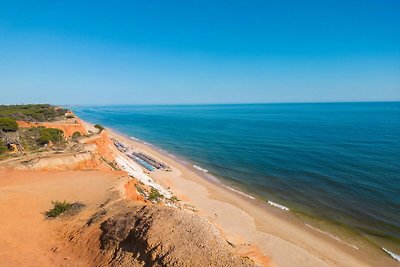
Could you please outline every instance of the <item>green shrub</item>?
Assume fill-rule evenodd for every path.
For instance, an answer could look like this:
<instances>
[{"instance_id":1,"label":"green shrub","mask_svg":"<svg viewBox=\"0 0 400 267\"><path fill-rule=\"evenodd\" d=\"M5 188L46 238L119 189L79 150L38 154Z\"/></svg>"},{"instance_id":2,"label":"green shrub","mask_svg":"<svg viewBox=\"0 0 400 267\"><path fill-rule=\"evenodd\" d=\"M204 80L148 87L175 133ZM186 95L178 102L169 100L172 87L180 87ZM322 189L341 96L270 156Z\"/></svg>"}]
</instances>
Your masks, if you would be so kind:
<instances>
[{"instance_id":1,"label":"green shrub","mask_svg":"<svg viewBox=\"0 0 400 267\"><path fill-rule=\"evenodd\" d=\"M74 132L72 136L72 139L76 141L78 138L82 136L80 132Z\"/></svg>"},{"instance_id":2,"label":"green shrub","mask_svg":"<svg viewBox=\"0 0 400 267\"><path fill-rule=\"evenodd\" d=\"M160 202L160 201L163 197L163 196L157 189L153 188L152 188L150 193L148 197L148 201L149 200L153 202Z\"/></svg>"},{"instance_id":3,"label":"green shrub","mask_svg":"<svg viewBox=\"0 0 400 267\"><path fill-rule=\"evenodd\" d=\"M94 126L97 130L98 128L98 133L101 133L105 128L102 126L98 124L94 125Z\"/></svg>"},{"instance_id":4,"label":"green shrub","mask_svg":"<svg viewBox=\"0 0 400 267\"><path fill-rule=\"evenodd\" d=\"M177 197L175 196L171 196L173 197L169 198L170 201L174 203L178 202L181 200Z\"/></svg>"},{"instance_id":5,"label":"green shrub","mask_svg":"<svg viewBox=\"0 0 400 267\"><path fill-rule=\"evenodd\" d=\"M0 118L0 130L2 130L6 132L14 132L18 130L18 126L17 121L11 118Z\"/></svg>"},{"instance_id":6,"label":"green shrub","mask_svg":"<svg viewBox=\"0 0 400 267\"><path fill-rule=\"evenodd\" d=\"M61 143L59 142L63 141L63 131L59 129L39 127L39 136L38 140L37 140L40 145L48 144L50 141L54 143Z\"/></svg>"},{"instance_id":7,"label":"green shrub","mask_svg":"<svg viewBox=\"0 0 400 267\"><path fill-rule=\"evenodd\" d=\"M72 207L72 204L65 201L62 202L58 201L52 201L53 207L53 208L45 212L45 215L48 217L56 217L68 210L68 209Z\"/></svg>"},{"instance_id":8,"label":"green shrub","mask_svg":"<svg viewBox=\"0 0 400 267\"><path fill-rule=\"evenodd\" d=\"M73 115L67 115L66 118L69 119L75 118L75 116Z\"/></svg>"}]
</instances>

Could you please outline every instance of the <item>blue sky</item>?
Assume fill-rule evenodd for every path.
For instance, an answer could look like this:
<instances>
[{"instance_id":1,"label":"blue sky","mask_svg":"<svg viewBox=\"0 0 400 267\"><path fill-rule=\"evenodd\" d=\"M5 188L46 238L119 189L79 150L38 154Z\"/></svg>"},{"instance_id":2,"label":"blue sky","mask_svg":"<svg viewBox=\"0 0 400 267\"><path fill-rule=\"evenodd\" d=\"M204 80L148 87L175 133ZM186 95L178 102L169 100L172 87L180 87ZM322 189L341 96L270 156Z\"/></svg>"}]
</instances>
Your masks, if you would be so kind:
<instances>
[{"instance_id":1,"label":"blue sky","mask_svg":"<svg viewBox=\"0 0 400 267\"><path fill-rule=\"evenodd\" d=\"M45 102L59 104L158 104L286 102L372 101L400 101L400 1L375 0L333 1L217 1L84 1L0 1L0 103L12 103Z\"/></svg>"}]
</instances>

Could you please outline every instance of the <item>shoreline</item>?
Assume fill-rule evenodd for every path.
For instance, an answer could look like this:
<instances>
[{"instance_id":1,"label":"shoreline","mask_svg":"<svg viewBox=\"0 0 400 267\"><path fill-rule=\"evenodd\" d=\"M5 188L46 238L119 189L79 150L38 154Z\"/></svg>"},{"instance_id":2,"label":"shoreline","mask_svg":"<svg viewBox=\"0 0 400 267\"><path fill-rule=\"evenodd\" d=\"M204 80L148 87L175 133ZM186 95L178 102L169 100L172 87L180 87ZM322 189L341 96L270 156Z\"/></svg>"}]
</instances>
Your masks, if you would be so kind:
<instances>
[{"instance_id":1,"label":"shoreline","mask_svg":"<svg viewBox=\"0 0 400 267\"><path fill-rule=\"evenodd\" d=\"M177 186L172 180L175 175L160 175L156 172L150 175L163 185L171 188L173 192L200 208L201 212L218 225L227 236L233 238L233 244L244 237L235 237L233 229L239 230L226 220L231 216L223 215L223 219L217 218L222 216L207 209L205 204L199 203L210 201L231 205L235 211L241 213L241 218L249 221L243 226L246 230L238 232L252 235L249 242L260 248L261 254L269 258L278 265L290 265L281 253L268 251L274 243L286 248L296 251L293 256L297 260L305 260L309 262L311 257L318 265L361 266L369 265L376 266L383 263L387 266L395 266L396 262L383 252L375 248L370 251L359 249L354 245L342 240L334 235L304 222L280 204L275 202L269 203L230 186L211 174L200 166L196 166L189 161L172 154L152 144L109 128L109 135L166 163L178 171L181 178L205 189L200 201L188 197L193 190L183 186ZM268 242L264 239L274 239L274 242ZM273 227L267 223L273 222ZM289 233L295 233L296 238Z\"/></svg>"}]
</instances>

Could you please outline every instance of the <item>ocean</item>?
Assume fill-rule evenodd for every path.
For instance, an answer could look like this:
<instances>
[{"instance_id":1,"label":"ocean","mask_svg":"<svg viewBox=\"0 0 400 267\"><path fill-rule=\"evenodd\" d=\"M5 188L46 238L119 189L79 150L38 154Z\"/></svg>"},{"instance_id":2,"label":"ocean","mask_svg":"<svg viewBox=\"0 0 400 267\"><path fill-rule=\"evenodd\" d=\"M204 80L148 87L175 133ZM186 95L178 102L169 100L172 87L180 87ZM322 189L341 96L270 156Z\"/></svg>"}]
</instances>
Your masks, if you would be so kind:
<instances>
[{"instance_id":1,"label":"ocean","mask_svg":"<svg viewBox=\"0 0 400 267\"><path fill-rule=\"evenodd\" d=\"M82 119L105 126L152 144L201 168L230 186L266 201L272 201L288 208L308 224L346 239L357 247L362 240L380 247L385 247L400 255L400 102L377 102L371 103L256 104L220 105L117 106L75 106L69 107Z\"/></svg>"}]
</instances>

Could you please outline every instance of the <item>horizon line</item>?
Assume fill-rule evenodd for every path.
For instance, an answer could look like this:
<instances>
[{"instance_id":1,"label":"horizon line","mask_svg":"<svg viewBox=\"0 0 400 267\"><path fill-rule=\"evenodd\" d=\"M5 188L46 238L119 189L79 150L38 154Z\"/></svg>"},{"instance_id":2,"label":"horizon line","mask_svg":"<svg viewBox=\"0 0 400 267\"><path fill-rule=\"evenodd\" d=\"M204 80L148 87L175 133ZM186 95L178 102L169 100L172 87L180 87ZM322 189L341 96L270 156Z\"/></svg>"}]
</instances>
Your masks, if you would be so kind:
<instances>
[{"instance_id":1,"label":"horizon line","mask_svg":"<svg viewBox=\"0 0 400 267\"><path fill-rule=\"evenodd\" d=\"M141 103L143 104L135 103L118 103L106 104L102 103L96 104L91 103L79 104L63 103L65 104L54 104L46 102L24 102L18 103L0 104L0 106L19 105L24 105L47 104L55 106L196 106L229 105L264 105L287 104L338 104L342 103L344 104L349 103L347 104L354 103L396 103L400 102L400 98L399 100L373 100L363 101L365 100L359 101L313 101L291 102L236 102L226 103L228 102L222 103Z\"/></svg>"},{"instance_id":2,"label":"horizon line","mask_svg":"<svg viewBox=\"0 0 400 267\"><path fill-rule=\"evenodd\" d=\"M347 104L356 103L396 103L400 102L400 100L381 100L377 101L324 101L316 102L318 101L302 102L243 102L221 103L145 103L141 104L137 103L125 103L103 104L88 104L90 103L84 104L55 104L61 106L196 106L231 105L264 105L287 104L338 104L342 103L344 104L349 103ZM37 104L43 104L42 102Z\"/></svg>"}]
</instances>

